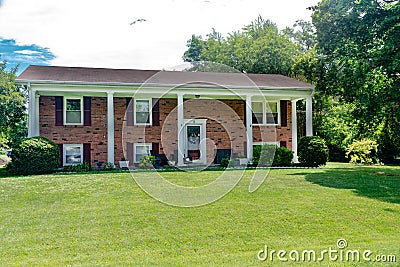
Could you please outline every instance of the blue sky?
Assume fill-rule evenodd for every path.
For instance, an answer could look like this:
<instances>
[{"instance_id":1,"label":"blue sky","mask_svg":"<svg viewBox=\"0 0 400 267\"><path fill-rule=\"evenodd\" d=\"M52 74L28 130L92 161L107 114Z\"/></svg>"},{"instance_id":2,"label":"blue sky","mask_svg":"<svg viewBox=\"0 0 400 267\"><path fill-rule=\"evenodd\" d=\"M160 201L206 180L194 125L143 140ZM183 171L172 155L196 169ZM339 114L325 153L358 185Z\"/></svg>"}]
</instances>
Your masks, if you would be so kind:
<instances>
[{"instance_id":1,"label":"blue sky","mask_svg":"<svg viewBox=\"0 0 400 267\"><path fill-rule=\"evenodd\" d=\"M20 64L20 72L29 64L92 67L150 69L169 69L174 66L181 64L187 41L193 34L206 36L214 28L223 34L238 30L252 21L259 15L278 24L279 28L291 26L299 19L310 20L311 11L306 8L317 4L319 0L164 0L83 0L0 0L0 54L13 65ZM134 24L130 23L139 19L144 19Z\"/></svg>"},{"instance_id":2,"label":"blue sky","mask_svg":"<svg viewBox=\"0 0 400 267\"><path fill-rule=\"evenodd\" d=\"M4 59L8 62L7 67L12 68L18 66L19 72L25 69L29 64L42 65L49 65L55 57L48 48L44 48L36 45L21 45L17 44L15 40L11 39L4 39L0 38L0 51L2 59ZM0 0L0 5L2 1Z\"/></svg>"}]
</instances>

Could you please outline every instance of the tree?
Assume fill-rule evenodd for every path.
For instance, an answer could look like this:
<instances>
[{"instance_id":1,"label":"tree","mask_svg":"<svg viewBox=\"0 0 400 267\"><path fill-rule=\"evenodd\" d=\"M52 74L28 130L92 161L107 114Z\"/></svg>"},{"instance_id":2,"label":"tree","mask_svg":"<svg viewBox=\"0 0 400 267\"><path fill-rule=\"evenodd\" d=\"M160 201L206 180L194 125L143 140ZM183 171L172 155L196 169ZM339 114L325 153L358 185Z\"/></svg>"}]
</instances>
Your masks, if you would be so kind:
<instances>
[{"instance_id":1,"label":"tree","mask_svg":"<svg viewBox=\"0 0 400 267\"><path fill-rule=\"evenodd\" d=\"M16 73L17 69L15 68L7 71L7 61L0 62L0 135L7 139L10 145L14 145L16 143L26 134L26 109L25 104L26 98L25 94L21 91L15 83Z\"/></svg>"},{"instance_id":2,"label":"tree","mask_svg":"<svg viewBox=\"0 0 400 267\"><path fill-rule=\"evenodd\" d=\"M394 141L399 139L398 123L400 119L400 111L397 107L400 102L400 80L399 70L400 55L398 43L400 35L400 5L398 1L371 0L344 1L332 0L324 0L314 7L313 20L317 35L317 53L323 61L323 75L318 75L317 91L334 99L339 103L350 103L355 105L350 117L357 118L353 132L358 139L370 138L386 144L381 146L380 154L388 156L392 159L400 150L400 144Z\"/></svg>"},{"instance_id":3,"label":"tree","mask_svg":"<svg viewBox=\"0 0 400 267\"><path fill-rule=\"evenodd\" d=\"M192 35L191 39L187 41L187 45L188 49L184 54L183 59L185 62L193 62L200 61L200 55L204 45L204 41L203 41L201 36Z\"/></svg>"},{"instance_id":4,"label":"tree","mask_svg":"<svg viewBox=\"0 0 400 267\"><path fill-rule=\"evenodd\" d=\"M206 61L224 64L246 73L271 73L289 75L296 58L301 55L301 48L299 44L293 43L287 35L280 33L276 25L269 20L265 20L261 16L239 31L235 31L224 37L214 29L204 40L202 36L193 35L187 44L188 49L184 54L183 58L185 62Z\"/></svg>"},{"instance_id":5,"label":"tree","mask_svg":"<svg viewBox=\"0 0 400 267\"><path fill-rule=\"evenodd\" d=\"M317 41L316 39L316 35L315 28L312 23L307 21L301 20L297 20L295 24L294 24L292 28L288 27L285 28L282 32L290 38L295 43L299 44L304 51L307 51L315 47Z\"/></svg>"}]
</instances>

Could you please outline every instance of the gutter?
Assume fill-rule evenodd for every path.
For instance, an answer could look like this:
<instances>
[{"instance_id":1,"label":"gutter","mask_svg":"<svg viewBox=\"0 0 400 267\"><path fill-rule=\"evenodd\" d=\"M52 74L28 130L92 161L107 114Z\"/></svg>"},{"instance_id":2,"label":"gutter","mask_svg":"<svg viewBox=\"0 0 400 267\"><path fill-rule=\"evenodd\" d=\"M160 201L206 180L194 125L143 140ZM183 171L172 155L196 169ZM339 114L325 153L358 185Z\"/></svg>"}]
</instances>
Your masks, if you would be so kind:
<instances>
[{"instance_id":1,"label":"gutter","mask_svg":"<svg viewBox=\"0 0 400 267\"><path fill-rule=\"evenodd\" d=\"M308 91L314 91L315 86L309 87L264 87L253 85L255 86L235 86L225 85L217 86L200 84L196 85L178 84L162 84L140 83L123 83L111 82L107 83L101 82L94 82L72 81L61 81L43 80L39 81L23 80L18 80L14 81L18 84L29 84L44 85L58 85L77 86L114 87L129 87L130 89L137 88L137 89L144 88L162 88L187 89L198 89L202 88L207 89L221 90L232 89L245 89L268 90L285 90Z\"/></svg>"}]
</instances>

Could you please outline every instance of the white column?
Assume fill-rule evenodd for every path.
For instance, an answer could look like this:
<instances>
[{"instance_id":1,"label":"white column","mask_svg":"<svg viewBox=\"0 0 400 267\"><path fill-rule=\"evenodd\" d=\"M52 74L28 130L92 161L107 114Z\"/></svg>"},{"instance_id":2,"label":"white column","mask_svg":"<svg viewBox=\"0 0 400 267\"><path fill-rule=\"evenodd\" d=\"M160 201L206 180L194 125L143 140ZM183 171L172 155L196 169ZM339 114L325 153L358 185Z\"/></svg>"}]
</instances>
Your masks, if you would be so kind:
<instances>
[{"instance_id":1,"label":"white column","mask_svg":"<svg viewBox=\"0 0 400 267\"><path fill-rule=\"evenodd\" d=\"M293 100L291 101L292 105L292 151L294 152L293 155L293 161L294 163L298 163L297 150L297 145L298 141L297 134L297 111L296 106L297 100Z\"/></svg>"},{"instance_id":2,"label":"white column","mask_svg":"<svg viewBox=\"0 0 400 267\"><path fill-rule=\"evenodd\" d=\"M35 130L34 135L36 136L40 136L40 129L39 112L40 96L37 92L35 95L35 105L34 110L35 108L34 117L34 128Z\"/></svg>"},{"instance_id":3,"label":"white column","mask_svg":"<svg viewBox=\"0 0 400 267\"><path fill-rule=\"evenodd\" d=\"M36 92L30 88L29 84L28 86L28 97L29 101L28 112L28 137L32 137L35 136L36 131L35 126L35 122L36 118L35 114L36 106L36 98L35 96Z\"/></svg>"},{"instance_id":4,"label":"white column","mask_svg":"<svg viewBox=\"0 0 400 267\"><path fill-rule=\"evenodd\" d=\"M306 99L306 136L312 136L313 134L312 116L312 96L308 96Z\"/></svg>"},{"instance_id":5,"label":"white column","mask_svg":"<svg viewBox=\"0 0 400 267\"><path fill-rule=\"evenodd\" d=\"M113 96L113 92L107 92L107 144L108 142L107 151L107 161L110 163L114 164L114 113Z\"/></svg>"},{"instance_id":6,"label":"white column","mask_svg":"<svg viewBox=\"0 0 400 267\"><path fill-rule=\"evenodd\" d=\"M183 130L184 122L184 115L183 98L183 94L178 94L177 97L177 120L178 140L178 156L177 163L178 161L178 166L183 166L184 164L184 128Z\"/></svg>"},{"instance_id":7,"label":"white column","mask_svg":"<svg viewBox=\"0 0 400 267\"><path fill-rule=\"evenodd\" d=\"M252 97L251 95L247 95L246 98L246 115L245 113L246 119L246 124L247 144L247 157L250 162L252 160L253 146L253 140L252 121L252 113L251 106L252 108L251 101Z\"/></svg>"}]
</instances>

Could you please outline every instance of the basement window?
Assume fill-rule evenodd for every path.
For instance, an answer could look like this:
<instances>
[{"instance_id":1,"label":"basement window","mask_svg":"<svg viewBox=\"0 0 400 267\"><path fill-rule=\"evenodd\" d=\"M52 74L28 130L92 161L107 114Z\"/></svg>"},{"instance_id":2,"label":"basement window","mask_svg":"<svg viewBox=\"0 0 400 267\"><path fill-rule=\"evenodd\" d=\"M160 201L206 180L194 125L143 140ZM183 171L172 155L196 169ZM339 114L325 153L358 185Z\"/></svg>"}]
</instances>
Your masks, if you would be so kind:
<instances>
[{"instance_id":1,"label":"basement window","mask_svg":"<svg viewBox=\"0 0 400 267\"><path fill-rule=\"evenodd\" d=\"M64 166L80 164L83 163L83 145L81 144L64 144L63 147L63 164Z\"/></svg>"},{"instance_id":2,"label":"basement window","mask_svg":"<svg viewBox=\"0 0 400 267\"><path fill-rule=\"evenodd\" d=\"M139 163L140 159L144 156L149 156L151 152L152 146L152 144L148 143L135 143L134 146L134 159L135 163Z\"/></svg>"}]
</instances>

